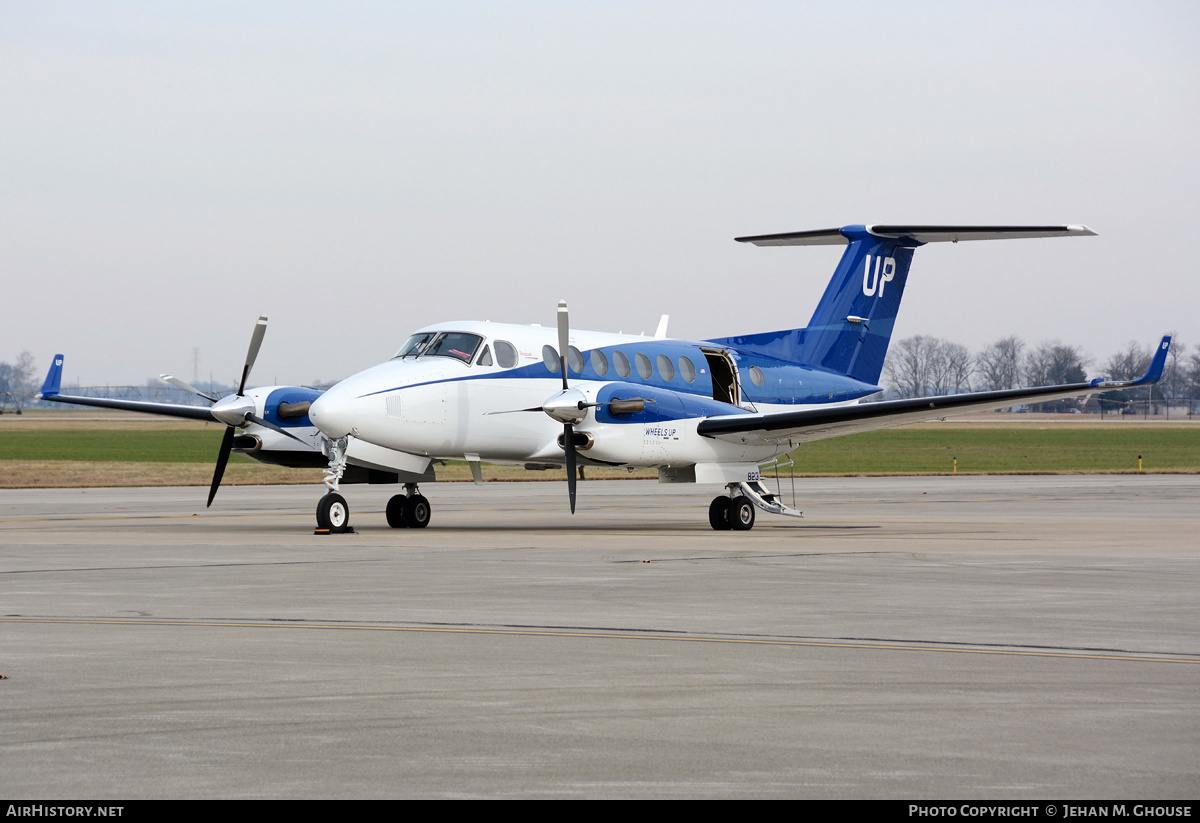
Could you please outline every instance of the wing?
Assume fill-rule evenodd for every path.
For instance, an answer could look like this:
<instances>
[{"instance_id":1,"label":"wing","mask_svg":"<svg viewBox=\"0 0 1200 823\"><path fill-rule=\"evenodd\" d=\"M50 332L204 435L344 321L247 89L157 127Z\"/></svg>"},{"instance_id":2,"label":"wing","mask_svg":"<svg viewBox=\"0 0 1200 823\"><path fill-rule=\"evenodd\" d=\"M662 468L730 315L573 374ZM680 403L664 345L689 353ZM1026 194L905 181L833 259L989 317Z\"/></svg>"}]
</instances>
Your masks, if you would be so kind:
<instances>
[{"instance_id":1,"label":"wing","mask_svg":"<svg viewBox=\"0 0 1200 823\"><path fill-rule=\"evenodd\" d=\"M132 411L190 419L218 422L208 408L168 403L159 403L147 401L129 401L116 399L75 396L57 394L55 395L43 395L41 399L48 401Z\"/></svg>"},{"instance_id":2,"label":"wing","mask_svg":"<svg viewBox=\"0 0 1200 823\"><path fill-rule=\"evenodd\" d=\"M64 395L60 393L63 355L58 353L52 360L52 364L39 394L40 399L55 402L141 412L190 419L218 422L208 408L176 404Z\"/></svg>"},{"instance_id":3,"label":"wing","mask_svg":"<svg viewBox=\"0 0 1200 823\"><path fill-rule=\"evenodd\" d=\"M892 427L912 423L939 420L972 412L992 410L1034 401L1042 402L1155 383L1161 378L1171 340L1170 336L1164 336L1146 374L1133 381L1108 381L1101 378L1083 383L888 401L775 413L713 417L699 422L698 433L704 436L739 442L804 442Z\"/></svg>"}]
</instances>

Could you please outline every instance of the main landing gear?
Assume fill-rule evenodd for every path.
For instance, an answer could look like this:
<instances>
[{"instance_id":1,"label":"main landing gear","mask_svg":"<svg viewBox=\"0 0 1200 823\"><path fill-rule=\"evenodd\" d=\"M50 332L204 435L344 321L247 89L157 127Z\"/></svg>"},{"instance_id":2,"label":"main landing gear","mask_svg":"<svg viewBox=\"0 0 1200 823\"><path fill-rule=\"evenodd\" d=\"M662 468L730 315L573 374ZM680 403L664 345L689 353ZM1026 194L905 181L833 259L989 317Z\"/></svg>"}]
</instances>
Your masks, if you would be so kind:
<instances>
[{"instance_id":1,"label":"main landing gear","mask_svg":"<svg viewBox=\"0 0 1200 823\"><path fill-rule=\"evenodd\" d=\"M386 510L387 524L393 528L423 528L427 526L431 517L431 507L429 501L424 496L420 495L416 484L405 484L405 494L398 494L389 499Z\"/></svg>"},{"instance_id":2,"label":"main landing gear","mask_svg":"<svg viewBox=\"0 0 1200 823\"><path fill-rule=\"evenodd\" d=\"M731 483L727 485L727 494L714 498L709 507L709 521L712 528L718 531L747 531L753 528L756 514L755 509L759 508L769 513L795 517L804 517L801 512L783 505L758 481Z\"/></svg>"},{"instance_id":3,"label":"main landing gear","mask_svg":"<svg viewBox=\"0 0 1200 823\"><path fill-rule=\"evenodd\" d=\"M710 504L709 511L709 520L712 528L719 531L730 530L744 531L749 530L753 527L755 520L755 508L750 499L742 495L732 496L724 495L716 497Z\"/></svg>"}]
</instances>

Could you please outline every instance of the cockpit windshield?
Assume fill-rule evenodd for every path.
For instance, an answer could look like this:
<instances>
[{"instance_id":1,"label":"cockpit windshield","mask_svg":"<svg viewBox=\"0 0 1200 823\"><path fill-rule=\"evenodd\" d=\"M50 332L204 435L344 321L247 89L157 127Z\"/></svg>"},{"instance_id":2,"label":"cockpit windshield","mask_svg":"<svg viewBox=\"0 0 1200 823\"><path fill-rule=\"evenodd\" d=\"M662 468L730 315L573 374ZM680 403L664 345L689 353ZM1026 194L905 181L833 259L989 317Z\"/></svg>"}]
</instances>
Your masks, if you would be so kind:
<instances>
[{"instance_id":1,"label":"cockpit windshield","mask_svg":"<svg viewBox=\"0 0 1200 823\"><path fill-rule=\"evenodd\" d=\"M473 334L454 332L443 332L437 336L422 354L426 356L439 356L452 357L460 360L465 363L469 363L482 342L482 336Z\"/></svg>"},{"instance_id":2,"label":"cockpit windshield","mask_svg":"<svg viewBox=\"0 0 1200 823\"><path fill-rule=\"evenodd\" d=\"M483 341L483 336L459 332L429 332L413 334L396 354L395 358L434 356L451 357L469 364Z\"/></svg>"},{"instance_id":3,"label":"cockpit windshield","mask_svg":"<svg viewBox=\"0 0 1200 823\"><path fill-rule=\"evenodd\" d=\"M434 333L418 333L411 336L397 352L394 358L401 358L419 355L433 337Z\"/></svg>"}]
</instances>

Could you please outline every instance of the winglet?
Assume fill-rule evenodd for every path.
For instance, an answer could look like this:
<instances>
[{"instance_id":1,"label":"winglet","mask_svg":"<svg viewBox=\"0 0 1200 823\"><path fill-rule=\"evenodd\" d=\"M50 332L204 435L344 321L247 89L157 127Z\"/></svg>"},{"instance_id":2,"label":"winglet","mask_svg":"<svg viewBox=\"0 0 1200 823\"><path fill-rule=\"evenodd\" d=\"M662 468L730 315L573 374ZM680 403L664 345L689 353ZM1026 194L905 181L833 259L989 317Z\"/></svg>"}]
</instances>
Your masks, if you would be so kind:
<instances>
[{"instance_id":1,"label":"winglet","mask_svg":"<svg viewBox=\"0 0 1200 823\"><path fill-rule=\"evenodd\" d=\"M1158 348L1145 374L1135 380L1119 381L1111 381L1104 378L1096 378L1090 382L1090 386L1098 386L1104 389L1121 389L1157 383L1161 378L1164 371L1166 359L1168 355L1172 338L1166 334L1162 339Z\"/></svg>"},{"instance_id":2,"label":"winglet","mask_svg":"<svg viewBox=\"0 0 1200 823\"><path fill-rule=\"evenodd\" d=\"M1161 379L1172 339L1170 335L1165 335L1162 339L1159 347L1147 371L1143 376L1132 382L1132 385L1142 385L1156 383Z\"/></svg>"},{"instance_id":3,"label":"winglet","mask_svg":"<svg viewBox=\"0 0 1200 823\"><path fill-rule=\"evenodd\" d=\"M64 358L62 354L56 354L54 357L46 378L38 396L43 399L59 394L61 386L61 375Z\"/></svg>"}]
</instances>

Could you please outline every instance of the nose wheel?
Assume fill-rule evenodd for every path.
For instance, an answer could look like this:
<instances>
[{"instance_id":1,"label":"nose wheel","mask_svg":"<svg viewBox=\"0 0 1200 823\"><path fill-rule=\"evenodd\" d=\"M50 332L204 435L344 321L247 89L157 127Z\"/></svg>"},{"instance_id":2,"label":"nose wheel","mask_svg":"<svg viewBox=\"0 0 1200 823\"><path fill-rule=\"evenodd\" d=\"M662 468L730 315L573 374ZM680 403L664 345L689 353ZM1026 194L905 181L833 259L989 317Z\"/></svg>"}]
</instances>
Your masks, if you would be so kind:
<instances>
[{"instance_id":1,"label":"nose wheel","mask_svg":"<svg viewBox=\"0 0 1200 823\"><path fill-rule=\"evenodd\" d=\"M344 533L350 530L349 523L349 509L346 501L339 493L331 492L321 498L316 510L317 528L332 534Z\"/></svg>"}]
</instances>

